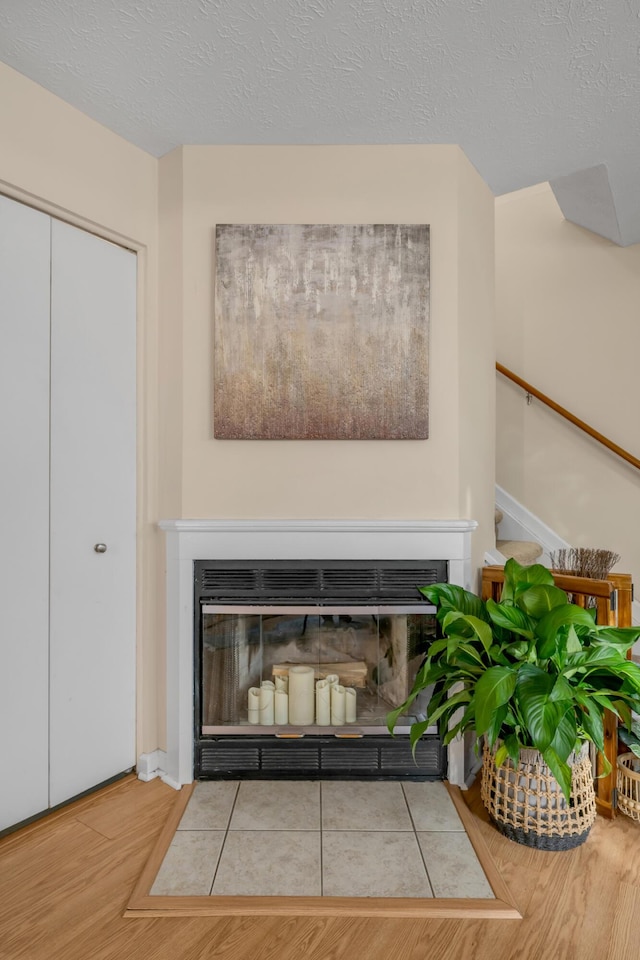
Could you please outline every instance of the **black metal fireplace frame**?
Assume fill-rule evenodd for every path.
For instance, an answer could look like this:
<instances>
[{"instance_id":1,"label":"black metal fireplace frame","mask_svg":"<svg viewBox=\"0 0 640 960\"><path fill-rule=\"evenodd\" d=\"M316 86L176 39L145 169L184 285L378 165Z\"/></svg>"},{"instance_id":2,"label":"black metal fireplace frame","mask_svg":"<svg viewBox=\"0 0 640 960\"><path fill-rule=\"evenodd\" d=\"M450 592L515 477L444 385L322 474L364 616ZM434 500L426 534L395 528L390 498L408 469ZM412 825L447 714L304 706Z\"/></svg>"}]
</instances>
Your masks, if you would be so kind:
<instances>
[{"instance_id":1,"label":"black metal fireplace frame","mask_svg":"<svg viewBox=\"0 0 640 960\"><path fill-rule=\"evenodd\" d=\"M408 736L369 735L361 738L315 735L297 739L280 739L273 733L239 735L233 734L202 735L202 692L203 604L264 605L313 605L319 607L334 605L395 605L425 602L418 587L449 580L447 561L414 560L198 560L194 563L194 775L196 779L300 779L440 780L446 776L447 753L438 735L424 735L412 752Z\"/></svg>"}]
</instances>

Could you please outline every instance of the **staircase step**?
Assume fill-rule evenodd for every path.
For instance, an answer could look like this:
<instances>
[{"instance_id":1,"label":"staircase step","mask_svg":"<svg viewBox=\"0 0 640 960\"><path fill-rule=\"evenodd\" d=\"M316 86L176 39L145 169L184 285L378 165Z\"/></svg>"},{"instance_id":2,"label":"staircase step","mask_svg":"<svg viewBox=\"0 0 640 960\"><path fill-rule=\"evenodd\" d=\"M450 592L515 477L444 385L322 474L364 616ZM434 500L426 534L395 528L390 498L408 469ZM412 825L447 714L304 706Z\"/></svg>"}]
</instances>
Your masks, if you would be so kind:
<instances>
[{"instance_id":1,"label":"staircase step","mask_svg":"<svg viewBox=\"0 0 640 960\"><path fill-rule=\"evenodd\" d=\"M521 565L529 565L534 563L543 553L543 549L541 545L535 542L528 541L508 540L497 540L496 545L499 552L507 559L512 558L516 559Z\"/></svg>"}]
</instances>

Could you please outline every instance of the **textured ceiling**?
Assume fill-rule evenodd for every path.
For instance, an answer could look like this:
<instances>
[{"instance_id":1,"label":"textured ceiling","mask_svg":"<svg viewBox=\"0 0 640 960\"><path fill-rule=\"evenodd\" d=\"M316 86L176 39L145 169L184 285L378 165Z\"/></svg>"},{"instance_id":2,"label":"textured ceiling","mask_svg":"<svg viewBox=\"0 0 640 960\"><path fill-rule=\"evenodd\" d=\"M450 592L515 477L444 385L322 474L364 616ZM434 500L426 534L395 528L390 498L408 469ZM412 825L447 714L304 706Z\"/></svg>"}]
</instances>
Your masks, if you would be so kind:
<instances>
[{"instance_id":1,"label":"textured ceiling","mask_svg":"<svg viewBox=\"0 0 640 960\"><path fill-rule=\"evenodd\" d=\"M180 144L277 143L459 143L496 195L546 180L558 181L573 218L623 244L640 241L640 192L638 178L640 154L640 0L134 0L0 0L0 59L135 144L158 156ZM581 173L575 192L571 176Z\"/></svg>"}]
</instances>

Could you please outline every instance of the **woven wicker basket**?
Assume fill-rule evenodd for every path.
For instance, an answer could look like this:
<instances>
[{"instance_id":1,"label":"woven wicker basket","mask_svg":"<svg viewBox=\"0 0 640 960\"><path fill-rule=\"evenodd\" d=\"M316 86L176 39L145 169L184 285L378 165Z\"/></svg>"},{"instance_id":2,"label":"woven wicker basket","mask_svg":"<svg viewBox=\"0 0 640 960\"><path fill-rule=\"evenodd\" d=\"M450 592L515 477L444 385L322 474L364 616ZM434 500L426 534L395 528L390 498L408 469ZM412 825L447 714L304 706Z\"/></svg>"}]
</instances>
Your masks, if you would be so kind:
<instances>
[{"instance_id":1,"label":"woven wicker basket","mask_svg":"<svg viewBox=\"0 0 640 960\"><path fill-rule=\"evenodd\" d=\"M617 761L617 805L619 810L636 821L640 821L640 758L629 752L618 756Z\"/></svg>"},{"instance_id":2,"label":"woven wicker basket","mask_svg":"<svg viewBox=\"0 0 640 960\"><path fill-rule=\"evenodd\" d=\"M568 805L556 780L537 750L522 750L517 768L509 757L501 767L495 766L495 751L499 744L490 749L485 742L483 757L481 796L492 822L503 835L519 843L545 850L566 850L583 844L596 817L596 810L592 768L587 743L576 757L573 753L568 761L573 768L571 801Z\"/></svg>"}]
</instances>

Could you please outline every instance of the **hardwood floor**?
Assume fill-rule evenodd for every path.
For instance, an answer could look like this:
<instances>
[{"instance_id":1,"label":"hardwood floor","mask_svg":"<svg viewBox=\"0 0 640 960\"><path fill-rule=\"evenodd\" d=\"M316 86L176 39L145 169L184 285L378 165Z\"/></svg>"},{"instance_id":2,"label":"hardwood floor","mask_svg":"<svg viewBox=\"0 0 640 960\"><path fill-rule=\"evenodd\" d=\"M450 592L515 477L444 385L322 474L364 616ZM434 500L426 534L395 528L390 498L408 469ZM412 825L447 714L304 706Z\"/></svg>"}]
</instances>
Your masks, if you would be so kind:
<instances>
[{"instance_id":1,"label":"hardwood floor","mask_svg":"<svg viewBox=\"0 0 640 960\"><path fill-rule=\"evenodd\" d=\"M271 917L123 918L126 904L175 800L175 792L157 780L145 784L130 777L0 841L0 960L241 960L245 958L291 960L470 960L637 960L640 956L640 825L622 816L611 822L599 817L586 844L570 853L548 853L531 850L506 840L488 824L476 788L466 796L488 847L525 919L519 920L470 920Z\"/></svg>"}]
</instances>

